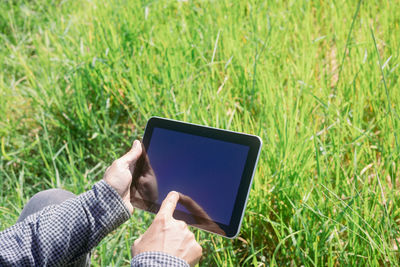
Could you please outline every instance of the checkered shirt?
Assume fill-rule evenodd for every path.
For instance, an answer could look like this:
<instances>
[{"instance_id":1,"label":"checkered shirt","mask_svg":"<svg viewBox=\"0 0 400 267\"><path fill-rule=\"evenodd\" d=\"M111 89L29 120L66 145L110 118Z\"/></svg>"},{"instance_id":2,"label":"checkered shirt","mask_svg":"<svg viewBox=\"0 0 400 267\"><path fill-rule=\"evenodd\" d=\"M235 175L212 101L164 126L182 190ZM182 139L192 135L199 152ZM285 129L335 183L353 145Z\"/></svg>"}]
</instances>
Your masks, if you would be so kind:
<instances>
[{"instance_id":1,"label":"checkered shirt","mask_svg":"<svg viewBox=\"0 0 400 267\"><path fill-rule=\"evenodd\" d=\"M38 212L29 216L24 220L7 229L0 233L0 266L63 266L69 263L77 261L94 247L108 234L130 218L130 214L119 195L112 187L103 180L94 185L92 189L73 199L69 199L58 205L49 206ZM179 258L160 252L147 252L135 256L131 262L131 266L185 266L189 266L187 262Z\"/></svg>"}]
</instances>

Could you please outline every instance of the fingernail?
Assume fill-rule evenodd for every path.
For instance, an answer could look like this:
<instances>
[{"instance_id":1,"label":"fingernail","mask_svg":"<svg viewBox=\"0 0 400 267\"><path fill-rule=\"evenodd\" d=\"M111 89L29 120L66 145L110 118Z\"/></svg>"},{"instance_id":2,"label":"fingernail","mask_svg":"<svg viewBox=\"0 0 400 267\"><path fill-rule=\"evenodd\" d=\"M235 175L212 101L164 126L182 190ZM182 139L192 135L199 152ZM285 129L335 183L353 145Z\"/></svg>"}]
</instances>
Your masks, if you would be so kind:
<instances>
[{"instance_id":1,"label":"fingernail","mask_svg":"<svg viewBox=\"0 0 400 267\"><path fill-rule=\"evenodd\" d=\"M135 146L133 147L138 147L140 145L140 141L139 140L135 140L133 145Z\"/></svg>"},{"instance_id":2,"label":"fingernail","mask_svg":"<svg viewBox=\"0 0 400 267\"><path fill-rule=\"evenodd\" d=\"M178 192L175 191L171 191L171 195L173 195L171 197L175 199L179 198L179 196Z\"/></svg>"}]
</instances>

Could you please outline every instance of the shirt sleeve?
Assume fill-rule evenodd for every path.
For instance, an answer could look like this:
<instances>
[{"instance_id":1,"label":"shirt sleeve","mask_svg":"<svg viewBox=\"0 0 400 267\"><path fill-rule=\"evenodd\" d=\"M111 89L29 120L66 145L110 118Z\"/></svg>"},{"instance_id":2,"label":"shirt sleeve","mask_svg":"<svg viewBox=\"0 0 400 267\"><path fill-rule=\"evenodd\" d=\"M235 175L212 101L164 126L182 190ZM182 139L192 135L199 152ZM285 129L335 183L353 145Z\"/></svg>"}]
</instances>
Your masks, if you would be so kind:
<instances>
[{"instance_id":1,"label":"shirt sleeve","mask_svg":"<svg viewBox=\"0 0 400 267\"><path fill-rule=\"evenodd\" d=\"M174 267L189 267L188 263L182 259L162 252L146 252L139 254L132 259L131 263L131 267L161 267L165 266Z\"/></svg>"},{"instance_id":2,"label":"shirt sleeve","mask_svg":"<svg viewBox=\"0 0 400 267\"><path fill-rule=\"evenodd\" d=\"M76 260L81 256L88 253L91 249L99 243L102 238L115 229L124 222L129 219L130 214L117 192L103 180L96 183L91 190L84 193L73 199L69 199L58 205L48 206L41 211L31 215L21 222L11 227L0 233L0 266L6 265L19 266L61 266Z\"/></svg>"}]
</instances>

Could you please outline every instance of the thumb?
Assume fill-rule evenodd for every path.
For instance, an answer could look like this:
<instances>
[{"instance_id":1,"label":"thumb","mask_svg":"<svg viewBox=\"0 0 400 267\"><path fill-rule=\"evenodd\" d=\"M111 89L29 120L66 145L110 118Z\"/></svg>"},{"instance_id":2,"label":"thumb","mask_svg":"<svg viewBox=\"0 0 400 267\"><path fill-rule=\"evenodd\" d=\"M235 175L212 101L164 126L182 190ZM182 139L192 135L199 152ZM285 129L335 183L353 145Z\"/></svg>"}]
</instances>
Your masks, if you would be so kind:
<instances>
[{"instance_id":1,"label":"thumb","mask_svg":"<svg viewBox=\"0 0 400 267\"><path fill-rule=\"evenodd\" d=\"M171 191L164 200L157 215L158 216L163 215L161 216L166 216L170 218L172 218L173 213L176 207L177 203L179 199L179 195L177 192L173 191Z\"/></svg>"},{"instance_id":2,"label":"thumb","mask_svg":"<svg viewBox=\"0 0 400 267\"><path fill-rule=\"evenodd\" d=\"M131 149L126 154L121 157L121 160L129 164L134 163L137 161L142 153L142 148L141 144L139 140L135 140L133 144Z\"/></svg>"}]
</instances>

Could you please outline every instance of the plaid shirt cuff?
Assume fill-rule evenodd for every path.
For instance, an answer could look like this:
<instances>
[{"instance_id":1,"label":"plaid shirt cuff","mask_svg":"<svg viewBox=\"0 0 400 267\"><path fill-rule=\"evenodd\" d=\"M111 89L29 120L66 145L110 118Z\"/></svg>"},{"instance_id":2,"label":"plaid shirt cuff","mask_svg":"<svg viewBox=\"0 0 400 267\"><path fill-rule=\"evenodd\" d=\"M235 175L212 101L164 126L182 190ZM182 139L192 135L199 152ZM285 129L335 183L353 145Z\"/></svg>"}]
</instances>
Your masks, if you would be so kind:
<instances>
[{"instance_id":1,"label":"plaid shirt cuff","mask_svg":"<svg viewBox=\"0 0 400 267\"><path fill-rule=\"evenodd\" d=\"M182 259L162 252L146 252L139 254L134 257L131 262L131 267L160 267L164 266L179 267L189 267L188 263Z\"/></svg>"},{"instance_id":2,"label":"plaid shirt cuff","mask_svg":"<svg viewBox=\"0 0 400 267\"><path fill-rule=\"evenodd\" d=\"M82 194L83 201L90 209L94 210L98 209L99 210L97 219L101 220L104 227L103 231L107 234L119 226L130 218L130 213L128 209L123 202L121 197L108 183L103 180L101 180L94 185L92 191L94 195L86 194ZM95 198L98 201L94 201Z\"/></svg>"}]
</instances>

